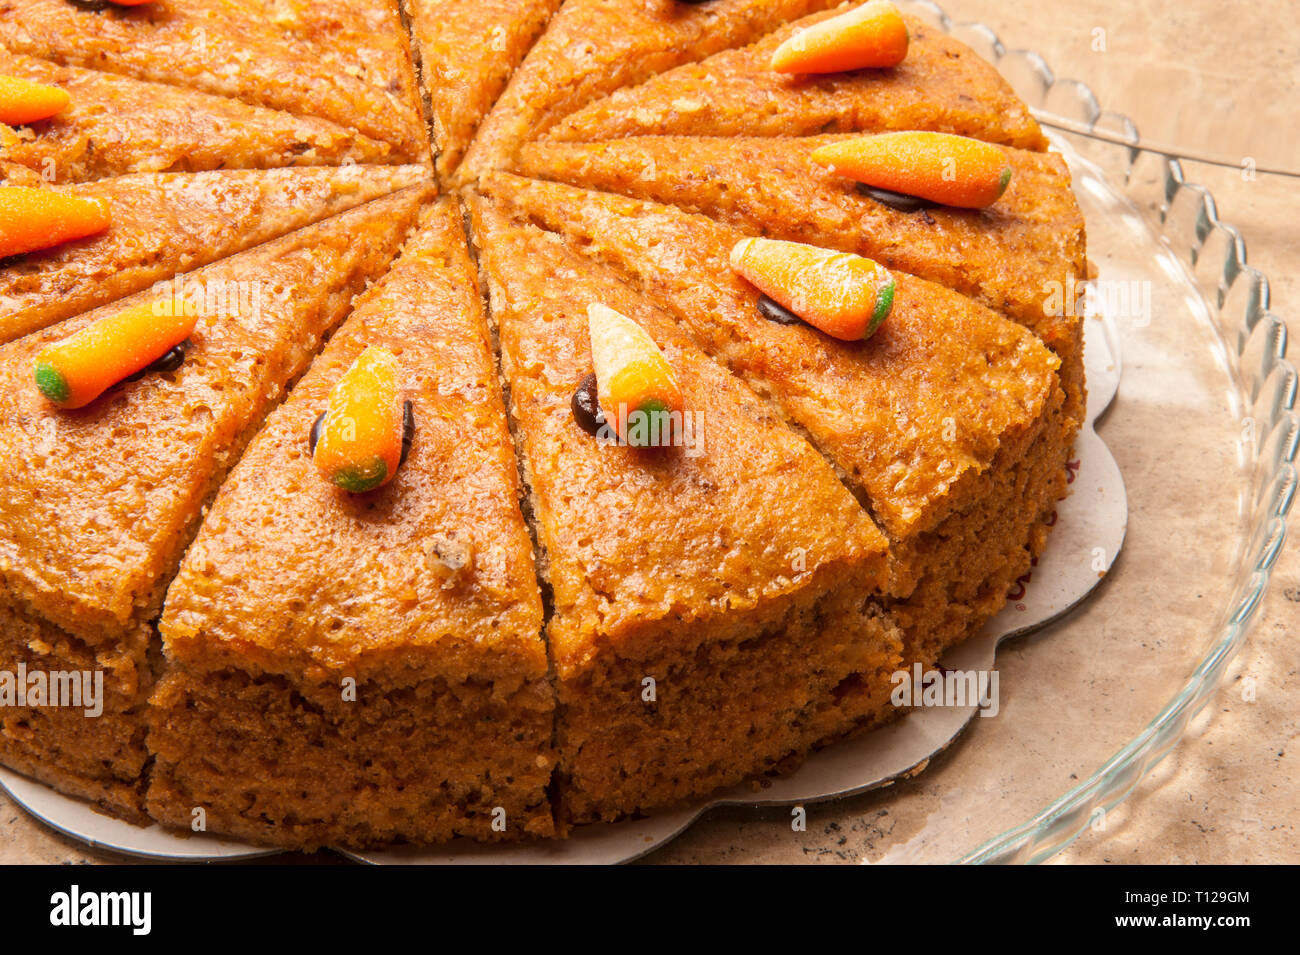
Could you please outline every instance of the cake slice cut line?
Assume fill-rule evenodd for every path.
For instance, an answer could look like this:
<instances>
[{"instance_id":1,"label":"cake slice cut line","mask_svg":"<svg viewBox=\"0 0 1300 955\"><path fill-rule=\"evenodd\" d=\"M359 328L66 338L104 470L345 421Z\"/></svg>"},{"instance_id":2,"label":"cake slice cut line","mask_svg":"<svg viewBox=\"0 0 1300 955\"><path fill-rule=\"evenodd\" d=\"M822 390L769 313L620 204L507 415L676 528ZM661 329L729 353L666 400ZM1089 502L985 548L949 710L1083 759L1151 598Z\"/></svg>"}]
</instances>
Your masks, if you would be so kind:
<instances>
[{"instance_id":1,"label":"cake slice cut line","mask_svg":"<svg viewBox=\"0 0 1300 955\"><path fill-rule=\"evenodd\" d=\"M595 98L668 69L756 39L794 17L833 6L836 0L712 0L703 4L685 4L677 0L566 0L516 71L479 130L454 181L458 185L469 184L486 171L508 165L523 142L543 134L560 121Z\"/></svg>"},{"instance_id":2,"label":"cake slice cut line","mask_svg":"<svg viewBox=\"0 0 1300 955\"><path fill-rule=\"evenodd\" d=\"M533 0L524 4L511 0L409 0L407 14L413 49L418 56L423 88L431 118L438 174L445 182L453 177L484 117L488 114L514 72L559 6L562 0Z\"/></svg>"},{"instance_id":3,"label":"cake slice cut line","mask_svg":"<svg viewBox=\"0 0 1300 955\"><path fill-rule=\"evenodd\" d=\"M916 19L905 17L910 39L906 58L896 67L814 75L785 74L771 70L771 58L780 45L802 30L838 15L833 9L790 23L748 46L725 50L699 62L683 65L594 101L559 122L536 131L537 138L576 143L650 135L727 136L788 136L917 129L957 134L1039 152L1047 148L1047 140L1027 108L997 71L965 45Z\"/></svg>"},{"instance_id":4,"label":"cake slice cut line","mask_svg":"<svg viewBox=\"0 0 1300 955\"><path fill-rule=\"evenodd\" d=\"M342 125L312 116L301 116L181 86L140 80L120 74L68 65L0 49L0 73L56 86L71 102L56 115L22 129L0 130L4 145L0 177L21 185L76 183L134 173L293 166L387 163L400 161L395 147Z\"/></svg>"},{"instance_id":5,"label":"cake slice cut line","mask_svg":"<svg viewBox=\"0 0 1300 955\"><path fill-rule=\"evenodd\" d=\"M0 47L68 65L115 72L149 81L193 88L263 106L355 126L363 135L390 143L404 162L428 161L428 150L408 36L402 25L398 0L323 0L287 4L274 0L243 0L238 5L217 0L157 0L132 9L91 10L63 0L10 0L6 16L0 23Z\"/></svg>"},{"instance_id":6,"label":"cake slice cut line","mask_svg":"<svg viewBox=\"0 0 1300 955\"><path fill-rule=\"evenodd\" d=\"M255 170L222 170L193 173L139 173L81 184L47 187L39 192L108 203L114 219L108 229L90 237L0 261L0 342L11 340L136 292L416 183L428 176L427 168L416 165L352 166Z\"/></svg>"}]
</instances>

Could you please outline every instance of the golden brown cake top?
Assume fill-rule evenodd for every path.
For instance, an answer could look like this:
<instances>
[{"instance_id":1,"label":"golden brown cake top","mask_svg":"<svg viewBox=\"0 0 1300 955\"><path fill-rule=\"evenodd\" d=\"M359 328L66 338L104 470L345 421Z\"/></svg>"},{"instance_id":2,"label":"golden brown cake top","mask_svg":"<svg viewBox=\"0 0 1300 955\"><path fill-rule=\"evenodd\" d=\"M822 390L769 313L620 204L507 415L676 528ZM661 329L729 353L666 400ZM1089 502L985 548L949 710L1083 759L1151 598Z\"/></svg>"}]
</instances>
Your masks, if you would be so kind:
<instances>
[{"instance_id":1,"label":"golden brown cake top","mask_svg":"<svg viewBox=\"0 0 1300 955\"><path fill-rule=\"evenodd\" d=\"M832 6L835 0L712 0L706 3L685 3L680 0L566 0L523 62L485 122L466 157L461 176L464 182L511 160L521 143L546 131L551 126L595 98L678 65L698 60L724 49L751 42L794 17Z\"/></svg>"},{"instance_id":2,"label":"golden brown cake top","mask_svg":"<svg viewBox=\"0 0 1300 955\"><path fill-rule=\"evenodd\" d=\"M72 196L108 199L113 223L104 233L0 261L0 342L7 341L187 271L271 239L422 180L428 171L425 167L380 165L252 170L221 170L198 173L140 173L82 184L52 187Z\"/></svg>"},{"instance_id":3,"label":"golden brown cake top","mask_svg":"<svg viewBox=\"0 0 1300 955\"><path fill-rule=\"evenodd\" d=\"M455 200L444 200L430 208L392 269L366 293L283 405L270 416L225 484L169 591L161 628L170 657L193 668L228 665L315 682L347 675L402 685L438 674L458 683L470 678L536 679L546 672L541 605L530 542L519 506L516 466L475 274ZM395 354L415 425L409 455L388 485L354 496L326 482L313 464L307 440L315 417L327 407L330 388L368 345Z\"/></svg>"},{"instance_id":4,"label":"golden brown cake top","mask_svg":"<svg viewBox=\"0 0 1300 955\"><path fill-rule=\"evenodd\" d=\"M188 275L188 289L201 291L204 305L184 361L177 370L125 382L80 411L58 411L41 396L33 381L34 358L43 347L122 307L152 300L149 292L71 319L0 348L0 530L0 585L29 608L86 640L111 637L134 620L149 620L160 610L163 589L216 482L235 461L250 428L257 424L288 382L299 374L362 283L387 265L428 189L416 185Z\"/></svg>"},{"instance_id":5,"label":"golden brown cake top","mask_svg":"<svg viewBox=\"0 0 1300 955\"><path fill-rule=\"evenodd\" d=\"M49 119L14 129L2 152L4 159L33 171L46 183L81 182L132 173L336 164L344 162L379 163L392 161L394 148L338 124L310 116L300 116L173 85L147 82L109 72L83 69L0 49L0 73L60 88L72 98L67 108Z\"/></svg>"},{"instance_id":6,"label":"golden brown cake top","mask_svg":"<svg viewBox=\"0 0 1300 955\"><path fill-rule=\"evenodd\" d=\"M750 232L854 252L955 289L1030 326L1049 344L1065 336L1078 317L1058 314L1044 306L1070 282L1082 280L1085 266L1085 235L1082 215L1071 191L1069 171L1059 154L1007 149L1013 174L1006 192L990 208L971 210L936 205L903 212L874 199L856 182L811 159L817 147L847 138L843 135L819 137L643 137L597 143L532 143L524 148L518 168L525 174L673 205L704 214Z\"/></svg>"},{"instance_id":7,"label":"golden brown cake top","mask_svg":"<svg viewBox=\"0 0 1300 955\"><path fill-rule=\"evenodd\" d=\"M555 236L509 221L485 200L476 200L474 211L480 263L486 270L508 386L554 602L554 615L548 629L552 653L560 668L580 665L606 644L648 627L713 618L796 592L821 570L847 566L858 570L864 594L882 584L885 540L822 458L744 385L692 345L673 320L600 265L582 257ZM657 343L676 371L688 410L700 413L697 447L642 449L600 444L576 423L570 404L576 386L592 370L586 310L595 301L638 321Z\"/></svg>"},{"instance_id":8,"label":"golden brown cake top","mask_svg":"<svg viewBox=\"0 0 1300 955\"><path fill-rule=\"evenodd\" d=\"M893 310L868 341L840 342L808 326L775 324L756 309L760 293L731 270L728 253L744 234L710 219L669 207L498 173L484 180L484 188L530 219L567 235L588 254L619 267L653 297L667 305L706 351L754 383L813 437L854 485L863 488L875 516L898 539L932 528L952 510L951 490L962 479L987 470L1003 441L1034 427L1053 388L1058 360L1024 329L966 298L934 284L897 272Z\"/></svg>"},{"instance_id":9,"label":"golden brown cake top","mask_svg":"<svg viewBox=\"0 0 1300 955\"><path fill-rule=\"evenodd\" d=\"M457 169L480 123L562 0L409 0L409 16L420 59L423 81L430 103L438 155L436 163L440 176L449 176Z\"/></svg>"},{"instance_id":10,"label":"golden brown cake top","mask_svg":"<svg viewBox=\"0 0 1300 955\"><path fill-rule=\"evenodd\" d=\"M795 33L841 12L827 10L790 23L746 47L721 52L701 62L684 65L592 103L554 127L547 136L563 141L593 141L641 135L800 136L820 133L920 129L954 133L1028 149L1043 150L1048 144L1036 121L997 70L962 43L913 18L906 18L911 39L906 57L898 67L808 75L777 72L769 67L774 50Z\"/></svg>"},{"instance_id":11,"label":"golden brown cake top","mask_svg":"<svg viewBox=\"0 0 1300 955\"><path fill-rule=\"evenodd\" d=\"M0 44L15 52L202 90L289 112L322 117L394 145L401 160L427 160L428 150L408 36L402 25L397 0L246 0L237 4L215 0L157 0L140 6L91 8L61 0L6 0L4 17L0 17Z\"/></svg>"}]
</instances>

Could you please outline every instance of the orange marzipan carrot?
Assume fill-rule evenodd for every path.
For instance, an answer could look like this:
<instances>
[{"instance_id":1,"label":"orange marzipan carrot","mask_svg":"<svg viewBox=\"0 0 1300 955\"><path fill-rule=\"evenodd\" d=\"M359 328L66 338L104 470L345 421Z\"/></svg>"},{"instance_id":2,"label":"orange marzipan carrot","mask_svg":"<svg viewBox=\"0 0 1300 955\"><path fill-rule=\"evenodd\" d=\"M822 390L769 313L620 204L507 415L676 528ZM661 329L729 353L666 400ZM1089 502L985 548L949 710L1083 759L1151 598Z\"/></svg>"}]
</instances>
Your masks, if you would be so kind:
<instances>
[{"instance_id":1,"label":"orange marzipan carrot","mask_svg":"<svg viewBox=\"0 0 1300 955\"><path fill-rule=\"evenodd\" d=\"M82 198L47 189L10 186L0 188L0 258L48 248L65 242L95 234L108 228L111 223L110 204L103 198Z\"/></svg>"},{"instance_id":2,"label":"orange marzipan carrot","mask_svg":"<svg viewBox=\"0 0 1300 955\"><path fill-rule=\"evenodd\" d=\"M683 411L684 399L673 368L649 334L635 321L600 303L593 303L588 306L589 333L599 404L607 422L626 440L630 429L636 423L628 420L635 411L650 415Z\"/></svg>"},{"instance_id":3,"label":"orange marzipan carrot","mask_svg":"<svg viewBox=\"0 0 1300 955\"><path fill-rule=\"evenodd\" d=\"M774 52L770 63L771 69L779 72L820 74L870 68L885 68L897 66L908 54L909 36L906 24L895 5L887 0L871 0L866 4L802 30L783 42Z\"/></svg>"},{"instance_id":4,"label":"orange marzipan carrot","mask_svg":"<svg viewBox=\"0 0 1300 955\"><path fill-rule=\"evenodd\" d=\"M1011 181L1012 169L1006 152L999 146L966 137L936 132L904 131L858 137L828 144L815 150L811 159L832 168L836 173L874 187L926 199L940 204L964 208L984 208L997 202Z\"/></svg>"},{"instance_id":5,"label":"orange marzipan carrot","mask_svg":"<svg viewBox=\"0 0 1300 955\"><path fill-rule=\"evenodd\" d=\"M740 241L732 249L730 260L734 270L766 295L824 333L841 340L856 341L873 335L892 308L896 281L888 270L871 259L790 241L748 238Z\"/></svg>"},{"instance_id":6,"label":"orange marzipan carrot","mask_svg":"<svg viewBox=\"0 0 1300 955\"><path fill-rule=\"evenodd\" d=\"M398 359L391 351L375 346L367 346L331 389L327 409L312 453L314 462L326 480L348 492L361 493L381 487L393 479L401 463L405 425L403 404L400 398Z\"/></svg>"},{"instance_id":7,"label":"orange marzipan carrot","mask_svg":"<svg viewBox=\"0 0 1300 955\"><path fill-rule=\"evenodd\" d=\"M67 92L59 88L37 83L23 78L0 75L0 123L11 125L23 125L33 123L54 116L69 105L70 97Z\"/></svg>"},{"instance_id":8,"label":"orange marzipan carrot","mask_svg":"<svg viewBox=\"0 0 1300 955\"><path fill-rule=\"evenodd\" d=\"M149 302L108 315L42 350L36 358L34 373L38 388L47 399L61 408L72 409L84 407L115 384L143 370L188 338L193 331L198 317L184 314L186 310L166 308L162 302Z\"/></svg>"}]
</instances>

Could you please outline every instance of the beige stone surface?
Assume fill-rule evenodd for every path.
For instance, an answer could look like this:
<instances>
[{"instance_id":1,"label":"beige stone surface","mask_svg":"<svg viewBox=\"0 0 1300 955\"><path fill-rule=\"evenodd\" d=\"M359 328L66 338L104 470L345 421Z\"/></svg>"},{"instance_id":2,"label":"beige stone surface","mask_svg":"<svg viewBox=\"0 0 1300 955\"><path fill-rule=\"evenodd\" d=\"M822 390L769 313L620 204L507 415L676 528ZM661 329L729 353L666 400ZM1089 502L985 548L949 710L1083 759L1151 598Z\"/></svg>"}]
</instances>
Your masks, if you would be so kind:
<instances>
[{"instance_id":1,"label":"beige stone surface","mask_svg":"<svg viewBox=\"0 0 1300 955\"><path fill-rule=\"evenodd\" d=\"M1262 164L1297 142L1300 32L1289 0L1233 5L1230 28L1225 28L1223 5L1203 0L1158 0L1138 5L1111 0L1050 0L1014 5L998 0L950 0L945 6L955 19L988 22L1009 46L1037 49L1060 76L1080 78L1095 88L1105 108L1134 115L1141 129L1161 139L1255 156ZM1300 661L1293 642L1300 615L1300 550L1294 532L1280 562L1262 615L1224 684L1185 740L1121 807L1108 816L1104 831L1090 832L1054 860L1058 863L1300 862ZM924 821L931 826L944 807L937 780L952 777L976 746L967 740L934 761L932 772L882 792L808 808L807 832L792 832L789 810L726 809L713 811L677 840L648 858L656 862L851 862L907 859L905 848ZM1187 163L1187 177L1212 189L1222 218L1242 229L1252 263L1271 277L1273 309L1289 318L1300 292L1300 180L1263 176L1247 182L1237 169ZM45 829L0 795L0 862L124 862L116 855L90 850ZM1202 542L1134 527L1130 543L1144 561L1158 560L1161 546L1170 561ZM1055 653L1069 661L1070 645L1058 634L1010 653L1005 664L1014 669L1021 655ZM1186 620L1209 625L1217 607L1192 606ZM1132 581L1147 566L1134 559L1120 568ZM1117 456L1143 463L1139 449L1116 447ZM1142 621L1155 630L1153 660L1159 660L1160 621ZM1117 425L1106 440L1135 440ZM1088 615L1105 614L1105 591ZM1256 687L1253 702L1242 698L1247 680ZM1097 29L1104 31L1104 50L1097 49ZM323 853L310 861L329 862L337 858ZM1205 486L1203 500L1211 500L1216 489ZM283 855L276 862L307 861ZM1191 488L1198 475L1182 476ZM1169 639L1179 634L1171 621Z\"/></svg>"}]
</instances>

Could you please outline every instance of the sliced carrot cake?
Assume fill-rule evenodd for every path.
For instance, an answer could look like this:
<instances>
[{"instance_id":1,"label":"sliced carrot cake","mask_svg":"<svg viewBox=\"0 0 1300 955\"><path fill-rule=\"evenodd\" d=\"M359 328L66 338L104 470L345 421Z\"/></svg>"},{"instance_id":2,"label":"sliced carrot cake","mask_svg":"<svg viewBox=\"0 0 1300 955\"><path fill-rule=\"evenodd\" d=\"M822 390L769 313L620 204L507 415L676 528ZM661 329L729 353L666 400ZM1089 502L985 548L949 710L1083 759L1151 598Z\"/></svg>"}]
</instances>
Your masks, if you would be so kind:
<instances>
[{"instance_id":1,"label":"sliced carrot cake","mask_svg":"<svg viewBox=\"0 0 1300 955\"><path fill-rule=\"evenodd\" d=\"M764 315L761 292L733 271L728 257L744 233L682 210L497 173L482 185L524 218L561 232L590 255L615 266L655 300L664 303L703 348L766 396L826 454L891 538L891 592L905 608L909 657L928 663L1002 606L1009 588L1041 548L1054 506L1064 492L1065 458L1071 440L1061 413L1062 393L1056 379L1057 359L1025 330L959 294L898 272L891 312L868 341L840 341L802 322L782 323Z\"/></svg>"},{"instance_id":2,"label":"sliced carrot cake","mask_svg":"<svg viewBox=\"0 0 1300 955\"><path fill-rule=\"evenodd\" d=\"M439 175L449 177L456 171L479 125L562 0L536 0L522 3L517 0L408 0L409 14L423 81L431 109Z\"/></svg>"},{"instance_id":3,"label":"sliced carrot cake","mask_svg":"<svg viewBox=\"0 0 1300 955\"><path fill-rule=\"evenodd\" d=\"M500 340L501 358L540 550L540 569L554 604L547 628L560 708L558 732L563 813L573 822L600 819L671 803L744 779L888 709L889 678L901 652L895 628L870 596L885 580L884 538L821 457L740 382L697 350L666 315L602 267L531 226L513 224L483 200L476 200L476 237ZM592 306L604 306L639 324L655 341L676 374L693 434L673 447L636 447L589 434L574 411L575 391L593 369L587 317Z\"/></svg>"},{"instance_id":4,"label":"sliced carrot cake","mask_svg":"<svg viewBox=\"0 0 1300 955\"><path fill-rule=\"evenodd\" d=\"M38 231L36 215L63 215L61 208L46 213L43 203L47 193L98 205L107 212L102 229L84 237L0 259L0 341L8 341L58 321L346 210L419 181L428 173L426 167L381 165L146 174L135 174L83 184L28 191L25 187L0 187L0 209L16 208L12 215L25 217L29 226L24 232ZM5 246L8 235L0 228L0 250L9 251L22 246ZM20 202L27 201L35 212L23 213Z\"/></svg>"},{"instance_id":5,"label":"sliced carrot cake","mask_svg":"<svg viewBox=\"0 0 1300 955\"><path fill-rule=\"evenodd\" d=\"M12 127L0 124L0 168L9 164L19 168L0 169L0 183L21 185L83 182L131 173L393 162L395 148L339 124L309 116L300 116L182 87L144 81L113 73L57 64L48 60L0 50L0 77L14 77L64 92L68 103L51 116Z\"/></svg>"},{"instance_id":6,"label":"sliced carrot cake","mask_svg":"<svg viewBox=\"0 0 1300 955\"><path fill-rule=\"evenodd\" d=\"M508 163L522 143L539 135L592 100L681 64L696 61L725 49L749 43L792 18L833 5L834 0L713 0L703 3L674 0L567 0L552 19L549 27L527 56L478 132L459 175L459 182L469 182L485 171Z\"/></svg>"},{"instance_id":7,"label":"sliced carrot cake","mask_svg":"<svg viewBox=\"0 0 1300 955\"><path fill-rule=\"evenodd\" d=\"M1081 319L1052 305L1086 276L1084 220L1070 188L1070 174L1060 154L1005 149L1011 176L1004 193L988 208L961 208L873 192L812 155L824 146L852 141L846 136L795 138L647 137L588 144L533 143L524 148L517 167L526 174L674 205L705 214L750 232L854 252L960 291L1028 326L1062 358L1068 416L1080 423L1084 405Z\"/></svg>"},{"instance_id":8,"label":"sliced carrot cake","mask_svg":"<svg viewBox=\"0 0 1300 955\"><path fill-rule=\"evenodd\" d=\"M169 592L161 625L167 665L153 700L151 746L156 760L147 802L154 818L188 828L195 808L204 809L207 829L280 846L371 845L401 840L426 843L463 835L487 840L554 833L547 789L552 774L552 701L531 543L520 509L517 471L477 282L454 199L433 206L391 271L366 293L284 405L272 414L223 488ZM351 493L326 480L313 460L312 429L348 368L373 349L388 353L397 371L398 401L409 402L409 452L387 484L366 493Z\"/></svg>"},{"instance_id":9,"label":"sliced carrot cake","mask_svg":"<svg viewBox=\"0 0 1300 955\"><path fill-rule=\"evenodd\" d=\"M1085 275L1086 236L1067 167L1009 85L968 47L879 0L155 0L145 3L0 0L0 598L0 762L129 819L296 849L564 837L575 826L655 811L791 768L818 747L901 715L889 698L903 666L934 664L996 613L1048 538L1085 401L1081 320L1056 308ZM438 200L435 179L463 191Z\"/></svg>"},{"instance_id":10,"label":"sliced carrot cake","mask_svg":"<svg viewBox=\"0 0 1300 955\"><path fill-rule=\"evenodd\" d=\"M905 18L910 39L904 60L894 67L817 73L785 72L772 69L773 52L800 32L843 12L836 10L818 13L787 25L749 46L723 51L698 63L686 64L595 101L554 126L543 138L570 141L592 141L646 135L737 136L803 136L821 133L896 130L938 130L1031 150L1045 150L1047 143L1036 121L1000 74L988 63L963 44L914 18Z\"/></svg>"},{"instance_id":11,"label":"sliced carrot cake","mask_svg":"<svg viewBox=\"0 0 1300 955\"><path fill-rule=\"evenodd\" d=\"M428 153L415 74L397 0L313 0L309 2L274 0L162 0L126 7L109 3L85 5L67 0L6 0L0 23L0 45L12 51L77 66L103 70L233 97L258 105L321 118L358 129L367 136L392 144L403 161L421 161Z\"/></svg>"},{"instance_id":12,"label":"sliced carrot cake","mask_svg":"<svg viewBox=\"0 0 1300 955\"><path fill-rule=\"evenodd\" d=\"M192 333L175 360L115 387L74 411L55 404L76 395L79 379L103 379L106 323L117 325L128 307L153 310L158 301L147 294L76 317L0 348L0 525L0 670L31 675L102 671L102 711L95 715L35 697L0 710L0 762L127 816L142 817L147 700L157 648L152 631L167 587L218 483L279 394L306 366L324 334L342 318L354 293L387 264L414 218L425 187L415 186L202 269L191 276L191 288L227 292L213 310L194 308ZM39 362L67 369L52 381L40 373ZM168 312L177 315L178 300L166 300Z\"/></svg>"}]
</instances>

